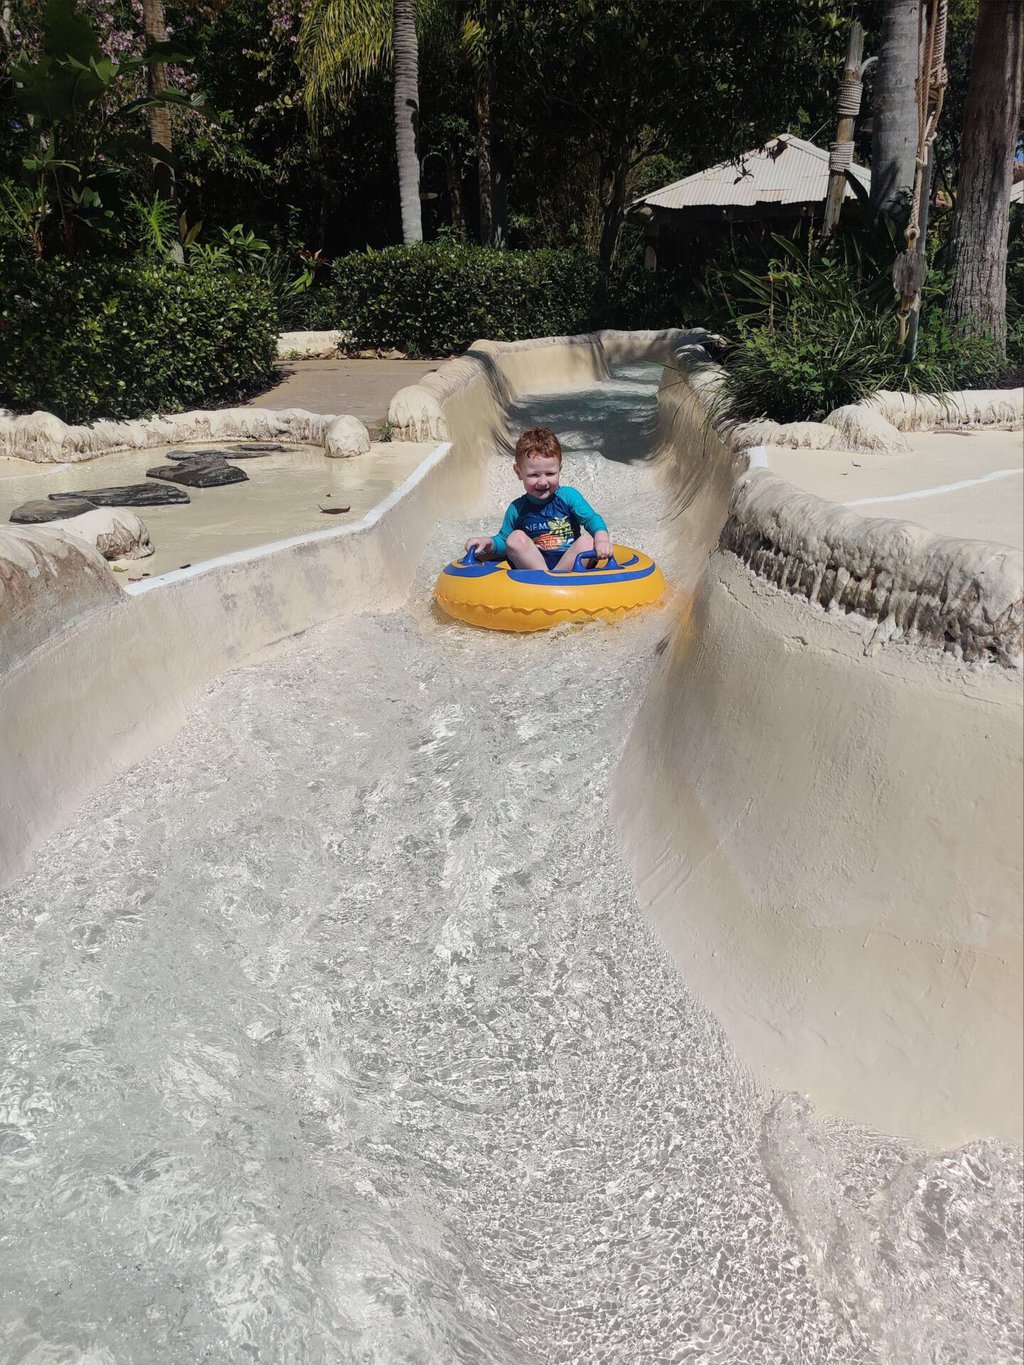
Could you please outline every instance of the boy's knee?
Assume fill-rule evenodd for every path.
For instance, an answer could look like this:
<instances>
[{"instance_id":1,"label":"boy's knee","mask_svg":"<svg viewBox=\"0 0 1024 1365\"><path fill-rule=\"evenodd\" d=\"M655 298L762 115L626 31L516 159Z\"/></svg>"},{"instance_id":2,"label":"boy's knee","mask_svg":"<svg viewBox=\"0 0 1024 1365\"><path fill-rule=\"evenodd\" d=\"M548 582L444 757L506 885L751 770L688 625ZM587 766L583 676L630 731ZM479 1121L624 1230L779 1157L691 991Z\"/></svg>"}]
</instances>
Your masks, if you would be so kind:
<instances>
[{"instance_id":1,"label":"boy's knee","mask_svg":"<svg viewBox=\"0 0 1024 1365\"><path fill-rule=\"evenodd\" d=\"M506 545L511 548L515 549L522 548L531 543L529 536L523 530L514 530L507 538Z\"/></svg>"}]
</instances>

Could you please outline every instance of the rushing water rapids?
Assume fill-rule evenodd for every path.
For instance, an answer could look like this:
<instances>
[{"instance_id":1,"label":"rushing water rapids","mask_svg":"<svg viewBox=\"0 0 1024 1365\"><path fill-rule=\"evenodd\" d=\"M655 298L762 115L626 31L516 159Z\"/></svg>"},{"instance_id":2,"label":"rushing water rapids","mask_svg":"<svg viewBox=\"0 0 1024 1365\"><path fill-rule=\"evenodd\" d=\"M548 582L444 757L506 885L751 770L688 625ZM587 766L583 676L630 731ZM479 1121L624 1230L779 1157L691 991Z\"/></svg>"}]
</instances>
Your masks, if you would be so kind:
<instances>
[{"instance_id":1,"label":"rushing water rapids","mask_svg":"<svg viewBox=\"0 0 1024 1365\"><path fill-rule=\"evenodd\" d=\"M25 1363L275 1362L777 1362L1003 1363L1020 1357L1017 1154L990 1143L935 1157L816 1118L791 1098L770 1107L740 1076L716 1023L689 994L643 920L609 816L608 785L672 614L657 611L620 624L509 639L439 620L428 603L435 569L474 525L447 528L426 559L406 612L350 617L283 646L270 661L234 672L205 693L182 735L88 804L0 902L5 948L0 970L0 1361ZM566 478L604 511L617 538L649 549L672 571L672 528L658 521L662 500L650 470L621 462L648 441L656 373L639 366L586 393L532 401L515 420L548 420L566 434ZM494 461L490 526L519 488L505 462Z\"/></svg>"}]
</instances>

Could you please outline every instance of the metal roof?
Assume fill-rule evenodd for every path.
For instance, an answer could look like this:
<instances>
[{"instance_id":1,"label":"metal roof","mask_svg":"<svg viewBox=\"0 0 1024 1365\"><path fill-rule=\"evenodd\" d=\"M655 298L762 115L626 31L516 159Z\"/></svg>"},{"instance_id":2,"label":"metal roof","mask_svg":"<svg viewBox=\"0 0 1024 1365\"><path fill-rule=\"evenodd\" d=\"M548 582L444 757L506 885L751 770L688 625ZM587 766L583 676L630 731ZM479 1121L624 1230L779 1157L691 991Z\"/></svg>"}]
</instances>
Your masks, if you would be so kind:
<instances>
[{"instance_id":1,"label":"metal roof","mask_svg":"<svg viewBox=\"0 0 1024 1365\"><path fill-rule=\"evenodd\" d=\"M1010 203L1024 203L1024 178L1013 183L1010 196Z\"/></svg>"},{"instance_id":2,"label":"metal roof","mask_svg":"<svg viewBox=\"0 0 1024 1365\"><path fill-rule=\"evenodd\" d=\"M829 152L786 132L733 161L725 162L650 193L634 202L630 209L643 207L677 210L702 207L755 206L759 204L803 204L823 201L827 191ZM870 170L851 164L850 172L866 189L870 189ZM854 191L847 185L844 198L856 198Z\"/></svg>"}]
</instances>

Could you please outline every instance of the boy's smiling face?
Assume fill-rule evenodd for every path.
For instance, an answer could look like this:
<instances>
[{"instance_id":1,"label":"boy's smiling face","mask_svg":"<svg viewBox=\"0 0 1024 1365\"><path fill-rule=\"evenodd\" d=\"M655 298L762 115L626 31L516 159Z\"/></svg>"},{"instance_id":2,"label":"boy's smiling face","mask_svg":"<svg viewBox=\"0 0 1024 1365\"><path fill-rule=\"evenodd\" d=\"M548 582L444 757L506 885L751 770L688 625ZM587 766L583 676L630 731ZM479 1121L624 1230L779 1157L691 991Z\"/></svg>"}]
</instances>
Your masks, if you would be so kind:
<instances>
[{"instance_id":1,"label":"boy's smiling face","mask_svg":"<svg viewBox=\"0 0 1024 1365\"><path fill-rule=\"evenodd\" d=\"M538 501L546 501L558 489L560 481L561 461L556 457L537 454L530 454L515 463L514 468L518 478L523 482L527 494Z\"/></svg>"}]
</instances>

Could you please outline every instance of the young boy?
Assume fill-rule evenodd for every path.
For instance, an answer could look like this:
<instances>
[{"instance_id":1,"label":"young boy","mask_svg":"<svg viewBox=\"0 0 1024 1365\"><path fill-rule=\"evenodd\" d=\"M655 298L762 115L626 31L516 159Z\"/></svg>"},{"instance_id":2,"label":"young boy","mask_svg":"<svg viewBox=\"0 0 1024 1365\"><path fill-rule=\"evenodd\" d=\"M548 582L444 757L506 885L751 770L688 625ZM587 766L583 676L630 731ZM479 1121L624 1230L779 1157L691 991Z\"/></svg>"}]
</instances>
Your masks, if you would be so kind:
<instances>
[{"instance_id":1,"label":"young boy","mask_svg":"<svg viewBox=\"0 0 1024 1365\"><path fill-rule=\"evenodd\" d=\"M560 444L553 432L543 427L533 427L524 431L517 441L513 467L526 492L508 506L500 532L495 537L475 536L466 541L466 548L497 558L506 557L518 569L570 570L578 554L590 551L601 557L611 556L613 547L605 522L574 487L560 487L562 456Z\"/></svg>"}]
</instances>

